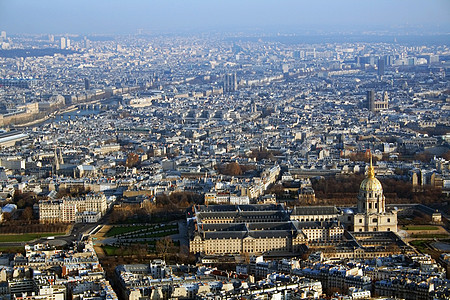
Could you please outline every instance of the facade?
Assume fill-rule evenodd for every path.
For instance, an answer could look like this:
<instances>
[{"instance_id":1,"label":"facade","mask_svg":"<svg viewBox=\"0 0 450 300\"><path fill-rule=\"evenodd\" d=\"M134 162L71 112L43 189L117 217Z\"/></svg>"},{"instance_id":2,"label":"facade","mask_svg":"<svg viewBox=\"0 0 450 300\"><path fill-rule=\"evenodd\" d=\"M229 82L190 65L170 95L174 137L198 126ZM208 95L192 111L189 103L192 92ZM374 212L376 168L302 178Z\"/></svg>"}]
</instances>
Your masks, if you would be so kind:
<instances>
[{"instance_id":1,"label":"facade","mask_svg":"<svg viewBox=\"0 0 450 300\"><path fill-rule=\"evenodd\" d=\"M387 110L389 107L389 98L386 90L383 94L383 98L380 100L376 100L375 97L375 92L374 90L370 90L368 91L367 92L367 97L366 102L368 106L367 107L370 111L375 113L379 112L383 110Z\"/></svg>"},{"instance_id":2,"label":"facade","mask_svg":"<svg viewBox=\"0 0 450 300\"><path fill-rule=\"evenodd\" d=\"M315 222L324 221L336 221L340 220L343 213L339 209L334 206L308 206L306 207L303 206L299 207L295 207L292 211L290 216L291 220L296 220L302 222L308 222L317 221Z\"/></svg>"},{"instance_id":3,"label":"facade","mask_svg":"<svg viewBox=\"0 0 450 300\"><path fill-rule=\"evenodd\" d=\"M107 205L106 196L103 194L88 194L83 197L75 198L68 197L57 200L50 200L40 201L38 205L39 207L39 219L41 223L72 222L95 222L105 214L107 209Z\"/></svg>"},{"instance_id":4,"label":"facade","mask_svg":"<svg viewBox=\"0 0 450 300\"><path fill-rule=\"evenodd\" d=\"M223 92L225 93L232 92L236 91L237 87L237 81L236 74L234 73L232 74L226 74L224 77Z\"/></svg>"},{"instance_id":5,"label":"facade","mask_svg":"<svg viewBox=\"0 0 450 300\"><path fill-rule=\"evenodd\" d=\"M334 220L318 222L301 222L289 219L289 214L282 205L214 205L194 207L196 218L194 222L195 229L190 242L190 251L194 253L203 253L207 255L240 254L246 253L251 254L276 253L299 253L304 249L304 245L330 245L342 240L344 235L344 228L339 222Z\"/></svg>"}]
</instances>

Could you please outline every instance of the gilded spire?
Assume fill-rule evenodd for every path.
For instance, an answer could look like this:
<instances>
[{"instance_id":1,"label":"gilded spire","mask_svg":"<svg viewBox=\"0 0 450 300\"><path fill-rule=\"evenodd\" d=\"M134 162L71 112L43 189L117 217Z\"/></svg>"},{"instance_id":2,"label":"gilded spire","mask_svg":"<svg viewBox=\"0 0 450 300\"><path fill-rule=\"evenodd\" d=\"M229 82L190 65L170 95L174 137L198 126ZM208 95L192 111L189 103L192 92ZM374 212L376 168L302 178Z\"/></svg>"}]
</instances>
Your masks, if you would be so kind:
<instances>
[{"instance_id":1,"label":"gilded spire","mask_svg":"<svg viewBox=\"0 0 450 300\"><path fill-rule=\"evenodd\" d=\"M375 178L375 174L374 169L372 162L372 156L371 152L369 152L370 156L370 164L368 170L368 178Z\"/></svg>"}]
</instances>

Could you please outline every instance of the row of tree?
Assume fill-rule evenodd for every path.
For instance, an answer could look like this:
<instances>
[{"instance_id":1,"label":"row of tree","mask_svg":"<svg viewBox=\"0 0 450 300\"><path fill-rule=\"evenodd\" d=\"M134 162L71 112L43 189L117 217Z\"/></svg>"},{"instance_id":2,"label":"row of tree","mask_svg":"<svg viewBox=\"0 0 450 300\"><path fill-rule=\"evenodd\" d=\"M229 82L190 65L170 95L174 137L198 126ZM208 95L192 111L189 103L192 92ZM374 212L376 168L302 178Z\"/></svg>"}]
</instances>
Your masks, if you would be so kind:
<instances>
[{"instance_id":1,"label":"row of tree","mask_svg":"<svg viewBox=\"0 0 450 300\"><path fill-rule=\"evenodd\" d=\"M192 205L200 204L204 204L204 197L199 194L191 192L175 192L168 195L158 195L154 201L145 201L141 204L123 204L119 207L114 207L109 215L109 222L113 224L124 223L129 223L130 219L137 223L154 223L164 219L165 220L170 220L174 218L178 218L183 215L186 209Z\"/></svg>"},{"instance_id":2,"label":"row of tree","mask_svg":"<svg viewBox=\"0 0 450 300\"><path fill-rule=\"evenodd\" d=\"M222 164L217 167L218 172L223 175L234 176L238 176L243 174L249 171L257 169L255 165L240 165L239 163L235 162L231 162L226 164Z\"/></svg>"},{"instance_id":3,"label":"row of tree","mask_svg":"<svg viewBox=\"0 0 450 300\"><path fill-rule=\"evenodd\" d=\"M343 204L354 203L359 190L359 186L365 175L359 174L361 175L355 175L339 176L326 178L322 178L312 181L312 185L315 192L316 200L317 204L329 204L330 200L338 205ZM424 186L419 190L414 187L412 183L397 179L391 178L381 180L387 203L424 203L422 204L439 203L445 201L445 195L443 195L440 189L432 186Z\"/></svg>"},{"instance_id":4,"label":"row of tree","mask_svg":"<svg viewBox=\"0 0 450 300\"><path fill-rule=\"evenodd\" d=\"M31 233L35 233L56 232L65 232L69 225L64 223L44 224L35 223L23 224L21 221L11 220L8 222L6 222L0 226L0 234L8 234Z\"/></svg>"}]
</instances>

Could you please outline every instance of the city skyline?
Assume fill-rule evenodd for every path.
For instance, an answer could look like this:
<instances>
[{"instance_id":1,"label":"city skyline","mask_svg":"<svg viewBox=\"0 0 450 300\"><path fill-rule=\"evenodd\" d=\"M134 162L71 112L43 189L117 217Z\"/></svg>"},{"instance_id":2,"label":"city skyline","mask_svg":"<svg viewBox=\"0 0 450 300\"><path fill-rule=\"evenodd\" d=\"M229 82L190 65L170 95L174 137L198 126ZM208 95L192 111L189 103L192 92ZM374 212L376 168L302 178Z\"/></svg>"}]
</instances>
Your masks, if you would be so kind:
<instances>
[{"instance_id":1,"label":"city skyline","mask_svg":"<svg viewBox=\"0 0 450 300\"><path fill-rule=\"evenodd\" d=\"M450 1L361 0L323 1L266 0L162 1L74 0L0 1L0 299L99 299L103 300L172 299L377 299L381 297L411 300L450 299L450 23Z\"/></svg>"}]
</instances>

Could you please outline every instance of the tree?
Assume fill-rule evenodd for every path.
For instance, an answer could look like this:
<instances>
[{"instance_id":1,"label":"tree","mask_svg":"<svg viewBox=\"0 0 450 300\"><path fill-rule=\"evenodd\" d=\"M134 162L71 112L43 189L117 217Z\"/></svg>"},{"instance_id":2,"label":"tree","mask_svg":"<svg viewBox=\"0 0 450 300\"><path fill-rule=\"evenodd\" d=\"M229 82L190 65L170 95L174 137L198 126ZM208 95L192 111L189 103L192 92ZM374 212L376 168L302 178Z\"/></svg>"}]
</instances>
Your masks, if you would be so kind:
<instances>
[{"instance_id":1,"label":"tree","mask_svg":"<svg viewBox=\"0 0 450 300\"><path fill-rule=\"evenodd\" d=\"M240 166L237 162L232 162L227 164L226 164L219 167L219 172L224 175L235 176L240 175L242 174L242 170Z\"/></svg>"},{"instance_id":2,"label":"tree","mask_svg":"<svg viewBox=\"0 0 450 300\"><path fill-rule=\"evenodd\" d=\"M167 237L161 239L156 242L155 248L158 255L162 256L165 261L167 254L174 251L175 246L172 240L169 236L165 236Z\"/></svg>"},{"instance_id":3,"label":"tree","mask_svg":"<svg viewBox=\"0 0 450 300\"><path fill-rule=\"evenodd\" d=\"M134 153L129 153L127 157L126 163L126 167L131 168L137 166L139 162L139 155L138 155Z\"/></svg>"},{"instance_id":4,"label":"tree","mask_svg":"<svg viewBox=\"0 0 450 300\"><path fill-rule=\"evenodd\" d=\"M445 159L448 160L450 160L450 150L446 152L441 156Z\"/></svg>"},{"instance_id":5,"label":"tree","mask_svg":"<svg viewBox=\"0 0 450 300\"><path fill-rule=\"evenodd\" d=\"M3 222L5 222L6 223L11 221L12 217L11 218L11 213L5 212L3 214Z\"/></svg>"},{"instance_id":6,"label":"tree","mask_svg":"<svg viewBox=\"0 0 450 300\"><path fill-rule=\"evenodd\" d=\"M32 208L28 206L29 207L26 207L22 213L22 216L21 216L24 221L28 222L28 224L30 224L32 219L33 219L33 212Z\"/></svg>"},{"instance_id":7,"label":"tree","mask_svg":"<svg viewBox=\"0 0 450 300\"><path fill-rule=\"evenodd\" d=\"M276 151L270 151L266 149L256 150L255 148L249 156L251 158L256 158L257 161L264 159L274 160L274 156L280 154L280 152Z\"/></svg>"}]
</instances>

